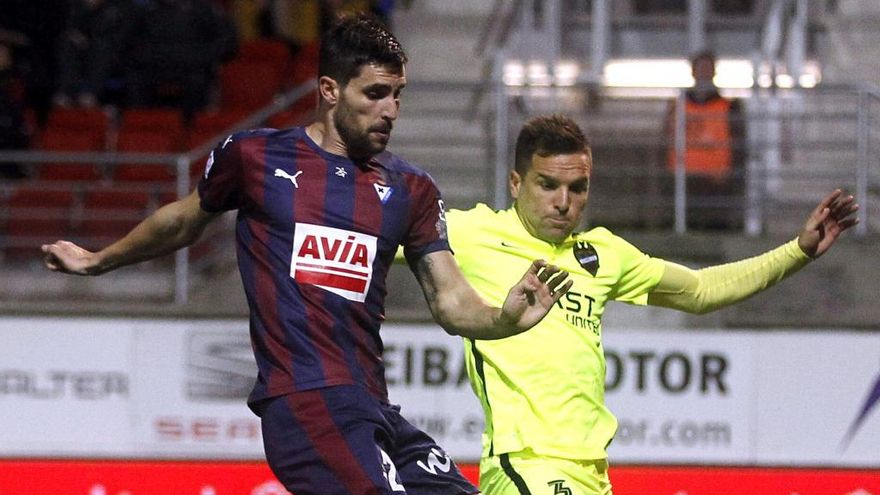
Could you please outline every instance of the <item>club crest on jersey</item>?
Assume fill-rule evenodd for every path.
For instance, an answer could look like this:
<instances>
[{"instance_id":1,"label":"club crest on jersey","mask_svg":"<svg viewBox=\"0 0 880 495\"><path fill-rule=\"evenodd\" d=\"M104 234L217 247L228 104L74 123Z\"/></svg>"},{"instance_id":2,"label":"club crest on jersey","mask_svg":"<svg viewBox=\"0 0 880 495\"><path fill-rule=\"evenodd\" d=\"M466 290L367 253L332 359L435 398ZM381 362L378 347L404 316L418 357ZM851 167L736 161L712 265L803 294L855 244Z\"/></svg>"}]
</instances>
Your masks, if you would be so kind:
<instances>
[{"instance_id":1,"label":"club crest on jersey","mask_svg":"<svg viewBox=\"0 0 880 495\"><path fill-rule=\"evenodd\" d=\"M590 243L583 241L577 241L573 248L573 252L574 256L580 265L588 272L595 277L599 267L599 259L598 254L595 249Z\"/></svg>"},{"instance_id":2,"label":"club crest on jersey","mask_svg":"<svg viewBox=\"0 0 880 495\"><path fill-rule=\"evenodd\" d=\"M380 202L384 205L388 200L393 193L393 189L391 186L383 185L377 183L373 183L374 187L380 199Z\"/></svg>"},{"instance_id":3,"label":"club crest on jersey","mask_svg":"<svg viewBox=\"0 0 880 495\"><path fill-rule=\"evenodd\" d=\"M366 234L312 224L296 223L295 228L294 242L291 263L290 276L299 283L314 285L352 301L363 302L370 285L377 246L377 238Z\"/></svg>"}]
</instances>

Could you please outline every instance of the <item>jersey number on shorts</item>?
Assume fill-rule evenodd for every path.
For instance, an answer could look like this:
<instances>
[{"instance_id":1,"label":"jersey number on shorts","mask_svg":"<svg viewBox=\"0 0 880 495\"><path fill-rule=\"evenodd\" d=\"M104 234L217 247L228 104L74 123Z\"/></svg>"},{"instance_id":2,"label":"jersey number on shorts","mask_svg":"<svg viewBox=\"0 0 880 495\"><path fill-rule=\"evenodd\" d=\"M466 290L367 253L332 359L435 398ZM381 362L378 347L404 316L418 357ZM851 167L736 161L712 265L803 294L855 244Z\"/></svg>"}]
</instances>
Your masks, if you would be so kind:
<instances>
[{"instance_id":1,"label":"jersey number on shorts","mask_svg":"<svg viewBox=\"0 0 880 495\"><path fill-rule=\"evenodd\" d=\"M383 463L383 469L385 477L388 482L391 489L396 492L405 492L405 488L398 480L397 470L389 455L383 450L379 448Z\"/></svg>"},{"instance_id":2,"label":"jersey number on shorts","mask_svg":"<svg viewBox=\"0 0 880 495\"><path fill-rule=\"evenodd\" d=\"M564 480L555 480L546 483L554 488L554 495L572 495L572 490L564 486Z\"/></svg>"}]
</instances>

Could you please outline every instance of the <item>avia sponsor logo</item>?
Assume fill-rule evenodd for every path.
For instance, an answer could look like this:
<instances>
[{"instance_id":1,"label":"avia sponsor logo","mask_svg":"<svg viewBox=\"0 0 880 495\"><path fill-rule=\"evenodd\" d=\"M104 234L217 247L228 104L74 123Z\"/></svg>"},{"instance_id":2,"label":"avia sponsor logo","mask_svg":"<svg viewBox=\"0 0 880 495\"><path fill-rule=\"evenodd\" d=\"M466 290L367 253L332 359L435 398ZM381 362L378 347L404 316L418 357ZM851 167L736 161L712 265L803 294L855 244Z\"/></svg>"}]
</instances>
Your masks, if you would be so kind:
<instances>
[{"instance_id":1,"label":"avia sponsor logo","mask_svg":"<svg viewBox=\"0 0 880 495\"><path fill-rule=\"evenodd\" d=\"M187 360L186 394L191 400L234 400L238 402L247 398L252 388L257 369L247 331L243 328L232 328L222 331L194 331L188 337Z\"/></svg>"},{"instance_id":2,"label":"avia sponsor logo","mask_svg":"<svg viewBox=\"0 0 880 495\"><path fill-rule=\"evenodd\" d=\"M373 264L376 254L377 238L366 234L312 224L296 223L290 275L299 283L314 285L353 301L361 302L365 300L372 276Z\"/></svg>"},{"instance_id":3,"label":"avia sponsor logo","mask_svg":"<svg viewBox=\"0 0 880 495\"><path fill-rule=\"evenodd\" d=\"M19 396L39 400L54 400L68 398L87 401L108 400L116 398L127 398L129 394L129 377L122 372L104 371L68 371L60 370L38 371L9 369L0 371L0 397L9 396Z\"/></svg>"},{"instance_id":4,"label":"avia sponsor logo","mask_svg":"<svg viewBox=\"0 0 880 495\"><path fill-rule=\"evenodd\" d=\"M842 451L846 450L871 412L880 404L880 373L878 373L872 386L865 397L861 407L842 440L840 447Z\"/></svg>"}]
</instances>

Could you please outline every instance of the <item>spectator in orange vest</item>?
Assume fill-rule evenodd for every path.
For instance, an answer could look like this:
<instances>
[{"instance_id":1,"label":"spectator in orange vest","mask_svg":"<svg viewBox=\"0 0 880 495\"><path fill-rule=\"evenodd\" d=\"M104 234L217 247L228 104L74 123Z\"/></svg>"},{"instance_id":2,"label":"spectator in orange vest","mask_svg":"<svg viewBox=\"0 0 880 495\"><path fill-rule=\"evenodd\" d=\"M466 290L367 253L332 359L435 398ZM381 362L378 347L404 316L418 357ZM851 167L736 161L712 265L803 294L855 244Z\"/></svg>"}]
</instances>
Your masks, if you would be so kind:
<instances>
[{"instance_id":1,"label":"spectator in orange vest","mask_svg":"<svg viewBox=\"0 0 880 495\"><path fill-rule=\"evenodd\" d=\"M714 82L716 57L711 51L702 51L691 58L691 66L695 85L685 92L685 136L684 165L687 176L686 184L687 196L687 223L690 228L725 229L736 228L741 225L743 180L743 146L742 115L739 102L721 96ZM667 124L668 133L667 168L674 174L676 163L675 136L675 105L673 102L668 113Z\"/></svg>"}]
</instances>

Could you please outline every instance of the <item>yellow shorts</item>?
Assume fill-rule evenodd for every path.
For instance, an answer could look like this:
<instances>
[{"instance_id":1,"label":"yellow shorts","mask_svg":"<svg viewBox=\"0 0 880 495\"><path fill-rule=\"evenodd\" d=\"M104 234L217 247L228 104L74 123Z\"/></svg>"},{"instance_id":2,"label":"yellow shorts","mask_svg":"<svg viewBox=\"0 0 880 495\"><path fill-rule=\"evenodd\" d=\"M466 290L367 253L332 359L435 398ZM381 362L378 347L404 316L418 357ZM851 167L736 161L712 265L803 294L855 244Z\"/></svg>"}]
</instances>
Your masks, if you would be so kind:
<instances>
[{"instance_id":1,"label":"yellow shorts","mask_svg":"<svg viewBox=\"0 0 880 495\"><path fill-rule=\"evenodd\" d=\"M608 463L606 459L594 460L572 460L536 455L529 453L517 452L490 457L482 459L480 465L480 487L484 495L612 495L611 485L608 475Z\"/></svg>"}]
</instances>

